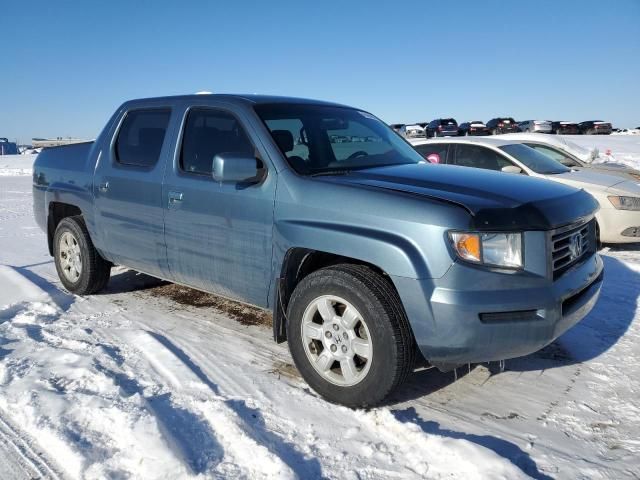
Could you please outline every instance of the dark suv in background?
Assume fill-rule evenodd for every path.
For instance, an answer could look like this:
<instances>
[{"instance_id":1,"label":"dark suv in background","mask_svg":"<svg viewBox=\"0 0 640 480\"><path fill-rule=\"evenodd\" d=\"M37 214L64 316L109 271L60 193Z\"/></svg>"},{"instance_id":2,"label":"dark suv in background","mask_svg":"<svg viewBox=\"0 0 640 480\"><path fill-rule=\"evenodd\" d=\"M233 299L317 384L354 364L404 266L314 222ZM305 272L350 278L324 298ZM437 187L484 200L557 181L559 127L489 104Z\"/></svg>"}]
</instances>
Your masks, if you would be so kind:
<instances>
[{"instance_id":1,"label":"dark suv in background","mask_svg":"<svg viewBox=\"0 0 640 480\"><path fill-rule=\"evenodd\" d=\"M598 120L593 121L585 121L578 124L579 132L586 135L591 134L604 134L609 135L612 131L612 127L611 123Z\"/></svg>"},{"instance_id":2,"label":"dark suv in background","mask_svg":"<svg viewBox=\"0 0 640 480\"><path fill-rule=\"evenodd\" d=\"M577 123L562 121L553 121L552 124L552 133L557 134L561 134L576 135L580 133L579 128Z\"/></svg>"},{"instance_id":3,"label":"dark suv in background","mask_svg":"<svg viewBox=\"0 0 640 480\"><path fill-rule=\"evenodd\" d=\"M493 135L503 134L508 133L516 133L521 131L516 121L511 117L500 117L489 120L486 125L489 129Z\"/></svg>"},{"instance_id":4,"label":"dark suv in background","mask_svg":"<svg viewBox=\"0 0 640 480\"><path fill-rule=\"evenodd\" d=\"M472 121L470 122L464 122L459 125L459 135L464 136L480 136L491 135L490 129L481 121Z\"/></svg>"},{"instance_id":5,"label":"dark suv in background","mask_svg":"<svg viewBox=\"0 0 640 480\"><path fill-rule=\"evenodd\" d=\"M453 136L458 136L458 125L455 119L451 118L441 118L432 120L427 126L425 130L425 134L426 138L436 137Z\"/></svg>"}]
</instances>

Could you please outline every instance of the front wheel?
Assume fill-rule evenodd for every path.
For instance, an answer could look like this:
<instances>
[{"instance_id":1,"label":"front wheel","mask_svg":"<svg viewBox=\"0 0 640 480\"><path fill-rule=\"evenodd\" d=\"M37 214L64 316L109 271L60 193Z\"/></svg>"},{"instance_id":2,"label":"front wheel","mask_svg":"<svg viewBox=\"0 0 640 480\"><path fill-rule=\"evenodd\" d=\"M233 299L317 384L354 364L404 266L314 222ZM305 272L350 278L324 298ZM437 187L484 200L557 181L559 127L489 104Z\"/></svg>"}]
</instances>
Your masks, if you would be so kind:
<instances>
[{"instance_id":1,"label":"front wheel","mask_svg":"<svg viewBox=\"0 0 640 480\"><path fill-rule=\"evenodd\" d=\"M413 366L415 347L409 324L398 296L390 283L367 266L344 264L321 269L305 277L297 286L289 302L287 331L290 350L294 361L303 378L317 392L329 401L351 407L365 407L380 403L403 382Z\"/></svg>"},{"instance_id":2,"label":"front wheel","mask_svg":"<svg viewBox=\"0 0 640 480\"><path fill-rule=\"evenodd\" d=\"M111 264L102 258L95 248L90 237L85 222L79 215L62 219L56 228L53 242L55 266L59 277L63 285L69 292L80 295L93 294L103 289L109 281Z\"/></svg>"}]
</instances>

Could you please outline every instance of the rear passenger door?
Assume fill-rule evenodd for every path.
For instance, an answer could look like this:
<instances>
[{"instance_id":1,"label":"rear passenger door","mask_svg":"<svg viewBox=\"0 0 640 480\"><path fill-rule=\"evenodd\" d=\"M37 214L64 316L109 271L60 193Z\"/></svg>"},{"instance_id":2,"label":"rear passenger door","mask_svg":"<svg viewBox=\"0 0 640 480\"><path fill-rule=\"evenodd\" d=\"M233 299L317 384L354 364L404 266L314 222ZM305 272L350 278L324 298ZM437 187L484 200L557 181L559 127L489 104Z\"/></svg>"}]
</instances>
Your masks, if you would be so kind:
<instances>
[{"instance_id":1,"label":"rear passenger door","mask_svg":"<svg viewBox=\"0 0 640 480\"><path fill-rule=\"evenodd\" d=\"M116 263L153 275L166 278L168 274L163 231L162 180L172 136L168 133L171 116L171 108L163 106L149 108L137 108L124 113L110 145L101 151L94 175L94 204L97 233L109 259Z\"/></svg>"},{"instance_id":2,"label":"rear passenger door","mask_svg":"<svg viewBox=\"0 0 640 480\"><path fill-rule=\"evenodd\" d=\"M257 305L266 306L271 276L272 234L275 191L275 175L271 174L267 164L268 160L248 120L241 113L226 107L192 107L185 112L181 136L173 161L166 173L163 195L167 256L172 278L181 283ZM240 153L245 157L255 157L258 165L264 168L261 182L256 184L217 183L212 177L212 161L216 154L225 153Z\"/></svg>"},{"instance_id":3,"label":"rear passenger door","mask_svg":"<svg viewBox=\"0 0 640 480\"><path fill-rule=\"evenodd\" d=\"M447 153L449 150L449 144L443 143L435 143L429 142L427 143L413 146L415 150L431 163L438 164L443 164L447 163Z\"/></svg>"}]
</instances>

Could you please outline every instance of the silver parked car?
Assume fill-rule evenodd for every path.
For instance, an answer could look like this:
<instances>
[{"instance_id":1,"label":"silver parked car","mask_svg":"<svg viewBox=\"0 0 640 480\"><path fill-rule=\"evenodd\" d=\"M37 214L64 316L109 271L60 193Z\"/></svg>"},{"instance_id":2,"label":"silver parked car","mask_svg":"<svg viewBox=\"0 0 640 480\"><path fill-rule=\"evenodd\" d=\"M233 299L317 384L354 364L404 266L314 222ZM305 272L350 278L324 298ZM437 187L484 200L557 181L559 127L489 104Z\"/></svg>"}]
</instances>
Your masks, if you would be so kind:
<instances>
[{"instance_id":1,"label":"silver parked car","mask_svg":"<svg viewBox=\"0 0 640 480\"><path fill-rule=\"evenodd\" d=\"M519 122L519 127L522 132L531 133L552 133L552 122L544 120L528 120Z\"/></svg>"}]
</instances>

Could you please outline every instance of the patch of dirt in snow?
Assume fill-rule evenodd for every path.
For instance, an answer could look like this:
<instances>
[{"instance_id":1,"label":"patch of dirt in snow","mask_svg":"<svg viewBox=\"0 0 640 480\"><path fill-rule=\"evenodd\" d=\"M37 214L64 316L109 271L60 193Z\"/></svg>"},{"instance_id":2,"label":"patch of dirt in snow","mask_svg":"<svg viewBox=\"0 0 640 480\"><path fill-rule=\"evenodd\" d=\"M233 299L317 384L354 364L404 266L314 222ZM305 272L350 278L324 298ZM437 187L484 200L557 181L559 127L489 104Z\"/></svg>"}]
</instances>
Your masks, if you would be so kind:
<instances>
[{"instance_id":1,"label":"patch of dirt in snow","mask_svg":"<svg viewBox=\"0 0 640 480\"><path fill-rule=\"evenodd\" d=\"M148 293L157 297L166 297L173 301L183 305L187 305L199 308L213 308L225 314L244 325L271 325L272 321L272 317L270 313L264 310L211 294L176 284L170 283L149 289Z\"/></svg>"}]
</instances>

